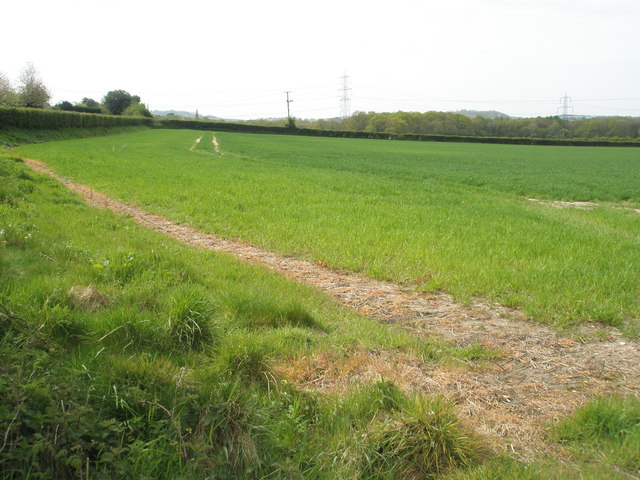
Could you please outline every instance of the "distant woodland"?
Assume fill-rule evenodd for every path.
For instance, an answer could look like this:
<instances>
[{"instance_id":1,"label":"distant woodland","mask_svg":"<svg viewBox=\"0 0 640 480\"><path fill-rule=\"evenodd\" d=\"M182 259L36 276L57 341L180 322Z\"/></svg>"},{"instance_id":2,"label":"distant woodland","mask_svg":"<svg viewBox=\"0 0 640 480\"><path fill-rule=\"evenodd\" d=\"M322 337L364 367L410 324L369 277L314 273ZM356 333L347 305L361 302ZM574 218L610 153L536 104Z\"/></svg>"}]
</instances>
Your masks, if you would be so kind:
<instances>
[{"instance_id":1,"label":"distant woodland","mask_svg":"<svg viewBox=\"0 0 640 480\"><path fill-rule=\"evenodd\" d=\"M565 120L561 117L512 118L508 117L488 118L481 116L472 117L458 113L436 112L400 112L391 113L357 112L346 118L310 120L295 120L298 127L334 130L344 130L404 134L423 134L504 137L525 137L557 139L572 138L597 139L601 138L616 139L636 139L640 137L640 117L617 117L571 118ZM279 120L262 120L247 122L260 125L272 125L283 122Z\"/></svg>"}]
</instances>

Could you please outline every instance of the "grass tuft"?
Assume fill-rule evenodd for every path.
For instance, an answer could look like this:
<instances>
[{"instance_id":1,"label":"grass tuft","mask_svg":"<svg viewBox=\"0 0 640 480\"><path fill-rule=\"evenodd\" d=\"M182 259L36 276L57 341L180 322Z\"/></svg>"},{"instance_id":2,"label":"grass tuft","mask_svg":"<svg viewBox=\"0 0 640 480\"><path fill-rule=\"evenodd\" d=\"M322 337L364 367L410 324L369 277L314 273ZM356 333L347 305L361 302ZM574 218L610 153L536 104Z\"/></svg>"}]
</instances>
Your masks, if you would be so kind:
<instances>
[{"instance_id":1,"label":"grass tuft","mask_svg":"<svg viewBox=\"0 0 640 480\"><path fill-rule=\"evenodd\" d=\"M254 337L238 335L230 335L225 338L225 342L218 348L218 362L220 369L227 378L238 378L252 384L263 385L267 385L275 380L271 371L271 366L267 357L268 351L267 347L260 341Z\"/></svg>"},{"instance_id":2,"label":"grass tuft","mask_svg":"<svg viewBox=\"0 0 640 480\"><path fill-rule=\"evenodd\" d=\"M452 405L440 397L423 397L415 396L408 402L401 412L374 426L371 435L372 458L366 468L373 474L389 478L431 478L458 467L463 467L468 465L480 455L479 443L462 426L454 413Z\"/></svg>"},{"instance_id":3,"label":"grass tuft","mask_svg":"<svg viewBox=\"0 0 640 480\"><path fill-rule=\"evenodd\" d=\"M212 319L215 309L208 296L198 288L191 286L186 286L174 292L172 305L169 314L169 322L167 334L170 346L182 350L202 350L207 347L212 347L218 339L218 335L212 323Z\"/></svg>"}]
</instances>

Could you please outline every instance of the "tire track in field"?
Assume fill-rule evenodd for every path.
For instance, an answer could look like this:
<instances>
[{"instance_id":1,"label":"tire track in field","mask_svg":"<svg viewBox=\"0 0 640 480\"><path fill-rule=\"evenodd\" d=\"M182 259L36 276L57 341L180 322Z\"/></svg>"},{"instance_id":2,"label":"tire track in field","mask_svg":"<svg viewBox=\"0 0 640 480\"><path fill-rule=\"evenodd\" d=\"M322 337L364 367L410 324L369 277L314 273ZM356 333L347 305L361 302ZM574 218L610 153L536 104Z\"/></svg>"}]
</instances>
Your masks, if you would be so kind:
<instances>
[{"instance_id":1,"label":"tire track in field","mask_svg":"<svg viewBox=\"0 0 640 480\"><path fill-rule=\"evenodd\" d=\"M202 134L201 136L195 139L194 142L189 149L190 151L194 151L194 150L196 147L200 142L203 136Z\"/></svg>"},{"instance_id":2,"label":"tire track in field","mask_svg":"<svg viewBox=\"0 0 640 480\"><path fill-rule=\"evenodd\" d=\"M344 359L331 358L318 354L275 367L278 372L310 390L338 391L368 380L391 379L407 390L442 393L454 401L461 417L491 440L494 448L505 450L526 458L546 452L551 448L545 442L545 425L570 413L591 396L605 394L640 395L640 342L622 337L614 331L607 331L607 340L582 342L528 321L516 310L480 302L465 307L446 294L418 294L398 284L374 280L355 273L330 269L314 263L281 256L244 242L225 239L174 223L164 217L147 212L136 206L112 199L99 192L59 176L38 160L23 159L32 170L50 175L78 194L90 205L128 215L140 224L192 246L228 253L246 261L265 266L288 277L314 286L330 294L340 303L372 318L398 325L423 338L436 334L459 346L478 344L502 352L501 358L488 365L457 368L427 364L411 356L395 352L353 352ZM603 334L603 327L583 326L585 337L593 339L595 330Z\"/></svg>"},{"instance_id":3,"label":"tire track in field","mask_svg":"<svg viewBox=\"0 0 640 480\"><path fill-rule=\"evenodd\" d=\"M220 146L216 136L213 133L212 138L212 142L214 150L214 152L220 155L221 156L223 156L223 154L221 150L220 151Z\"/></svg>"},{"instance_id":4,"label":"tire track in field","mask_svg":"<svg viewBox=\"0 0 640 480\"><path fill-rule=\"evenodd\" d=\"M221 152L219 143L214 133L212 136L211 142L215 153L223 157L223 153ZM196 138L193 143L190 147L189 149L190 151L194 151L201 141L204 136L204 134Z\"/></svg>"}]
</instances>

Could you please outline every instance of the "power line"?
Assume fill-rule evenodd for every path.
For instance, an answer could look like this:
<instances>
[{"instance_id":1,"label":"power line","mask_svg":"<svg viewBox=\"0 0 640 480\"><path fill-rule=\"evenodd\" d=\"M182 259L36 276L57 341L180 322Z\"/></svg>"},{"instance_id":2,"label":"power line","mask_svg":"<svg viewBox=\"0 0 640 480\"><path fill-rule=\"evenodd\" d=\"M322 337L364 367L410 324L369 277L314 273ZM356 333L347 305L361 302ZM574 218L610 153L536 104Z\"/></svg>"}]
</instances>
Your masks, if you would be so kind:
<instances>
[{"instance_id":1,"label":"power line","mask_svg":"<svg viewBox=\"0 0 640 480\"><path fill-rule=\"evenodd\" d=\"M285 94L286 92L287 111L287 118L289 122L290 123L291 123L290 108L290 103L294 101L293 100L289 98L289 94L293 92L289 91L286 91Z\"/></svg>"},{"instance_id":2,"label":"power line","mask_svg":"<svg viewBox=\"0 0 640 480\"><path fill-rule=\"evenodd\" d=\"M557 111L561 110L562 111L561 116L564 121L568 120L569 116L569 109L573 114L573 107L568 104L572 102L572 101L571 97L567 96L566 92L564 96L560 98L561 106L557 107Z\"/></svg>"},{"instance_id":3,"label":"power line","mask_svg":"<svg viewBox=\"0 0 640 480\"><path fill-rule=\"evenodd\" d=\"M347 76L345 71L345 74L341 77L342 83L341 89L339 91L341 92L340 101L340 117L345 118L350 116L350 103L351 99L348 92L352 90L349 86L349 76Z\"/></svg>"},{"instance_id":4,"label":"power line","mask_svg":"<svg viewBox=\"0 0 640 480\"><path fill-rule=\"evenodd\" d=\"M395 110L418 111L453 109L460 104L469 104L468 108L491 108L496 109L536 107L539 115L553 106L557 106L557 115L565 119L570 119L575 108L583 113L591 110L610 111L625 115L636 113L638 109L633 107L639 99L630 97L610 98L586 97L582 98L570 97L566 94L558 100L543 99L539 98L525 99L521 97L484 99L474 96L466 97L440 97L415 91L400 91L398 87L386 88L380 86L364 85L358 84L358 109L365 111L390 111ZM177 90L169 93L176 99L163 98L163 104L181 104L180 109L190 105L187 110L198 108L200 113L205 109L219 116L239 118L279 117L276 106L282 103L276 90L245 90L237 89L238 95L228 94L221 98L213 88L207 92L184 92L187 98L177 98L182 93ZM333 107L335 111L335 89L324 89L325 85L305 85L295 88L297 107L295 113L297 115L315 112L322 116ZM353 108L352 99L351 77L345 72L340 78L338 93L340 118L349 117ZM291 118L291 91L287 91L287 118ZM621 108L611 108L618 104ZM145 96L146 92L138 92Z\"/></svg>"}]
</instances>

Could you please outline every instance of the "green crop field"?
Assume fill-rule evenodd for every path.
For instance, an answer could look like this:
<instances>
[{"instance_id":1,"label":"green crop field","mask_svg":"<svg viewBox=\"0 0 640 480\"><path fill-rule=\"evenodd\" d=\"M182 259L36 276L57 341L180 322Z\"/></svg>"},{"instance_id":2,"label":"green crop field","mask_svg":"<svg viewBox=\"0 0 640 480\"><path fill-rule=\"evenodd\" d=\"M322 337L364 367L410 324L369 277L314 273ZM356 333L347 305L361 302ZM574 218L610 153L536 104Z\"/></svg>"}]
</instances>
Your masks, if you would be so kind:
<instances>
[{"instance_id":1,"label":"green crop field","mask_svg":"<svg viewBox=\"0 0 640 480\"><path fill-rule=\"evenodd\" d=\"M40 158L62 175L142 207L211 232L247 240L273 250L413 285L415 289L451 291L463 299L477 296L523 307L535 319L565 326L590 318L619 326L630 335L637 334L639 249L638 160L634 150L445 144L217 134L218 153L208 132L150 130L108 137L49 142L0 153L0 478L123 479L380 479L501 480L635 478L640 467L640 402L637 397L605 396L588 400L564 418L539 426L544 447L523 459L491 447L496 440L481 427L495 417L472 422L458 409L465 395L477 400L477 392L428 383L415 385L410 375L385 378L384 372L449 372L456 380L504 368L511 354L474 344L456 345L415 330L362 317L312 288L226 255L187 246L140 226L125 216L89 207L55 180L29 170L18 157ZM589 210L549 205L558 200L597 202ZM344 388L329 388L343 379Z\"/></svg>"},{"instance_id":2,"label":"green crop field","mask_svg":"<svg viewBox=\"0 0 640 480\"><path fill-rule=\"evenodd\" d=\"M67 141L19 147L14 155L41 159L60 174L151 211L225 237L238 238L278 252L407 284L424 291L448 291L462 300L477 297L520 308L533 319L562 327L590 320L618 326L631 335L637 335L640 306L640 155L638 149L493 145L320 138L216 133L222 155L214 152L211 133L157 130L112 137ZM551 203L555 201L596 203L586 209Z\"/></svg>"}]
</instances>

